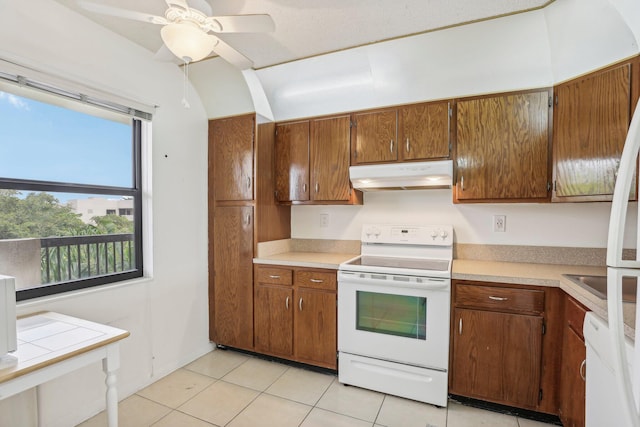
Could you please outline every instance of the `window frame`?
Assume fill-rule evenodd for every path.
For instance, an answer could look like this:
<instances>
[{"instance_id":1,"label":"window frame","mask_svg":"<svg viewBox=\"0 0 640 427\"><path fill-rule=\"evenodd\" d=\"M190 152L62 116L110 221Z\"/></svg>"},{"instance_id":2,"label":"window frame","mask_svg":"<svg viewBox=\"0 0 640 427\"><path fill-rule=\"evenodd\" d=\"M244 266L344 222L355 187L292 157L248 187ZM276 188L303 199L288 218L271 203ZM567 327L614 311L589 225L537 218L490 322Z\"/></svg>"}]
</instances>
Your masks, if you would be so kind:
<instances>
[{"instance_id":1,"label":"window frame","mask_svg":"<svg viewBox=\"0 0 640 427\"><path fill-rule=\"evenodd\" d=\"M55 283L16 291L16 301L22 301L79 290L141 277L143 276L143 268L142 183L142 121L137 118L132 118L131 126L132 134L132 161L133 187L127 187L96 185L10 178L0 177L0 188L13 190L43 192L81 193L87 194L128 196L133 198L134 204L133 210L134 234L134 248L135 266L133 270Z\"/></svg>"}]
</instances>

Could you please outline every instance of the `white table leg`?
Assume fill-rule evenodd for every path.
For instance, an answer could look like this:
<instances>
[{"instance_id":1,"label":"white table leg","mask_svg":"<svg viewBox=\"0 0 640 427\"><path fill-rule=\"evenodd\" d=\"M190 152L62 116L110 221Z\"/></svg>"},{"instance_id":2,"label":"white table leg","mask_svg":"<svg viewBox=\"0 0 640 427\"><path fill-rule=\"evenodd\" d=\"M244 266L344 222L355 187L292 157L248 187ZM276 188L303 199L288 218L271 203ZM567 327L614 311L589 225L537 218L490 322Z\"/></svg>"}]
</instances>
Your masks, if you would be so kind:
<instances>
[{"instance_id":1,"label":"white table leg","mask_svg":"<svg viewBox=\"0 0 640 427\"><path fill-rule=\"evenodd\" d=\"M118 399L116 383L117 383L115 372L119 367L119 348L118 343L110 345L107 349L107 355L105 359L103 359L103 370L106 375L105 384L106 382L106 409L108 421L108 427L118 427Z\"/></svg>"}]
</instances>

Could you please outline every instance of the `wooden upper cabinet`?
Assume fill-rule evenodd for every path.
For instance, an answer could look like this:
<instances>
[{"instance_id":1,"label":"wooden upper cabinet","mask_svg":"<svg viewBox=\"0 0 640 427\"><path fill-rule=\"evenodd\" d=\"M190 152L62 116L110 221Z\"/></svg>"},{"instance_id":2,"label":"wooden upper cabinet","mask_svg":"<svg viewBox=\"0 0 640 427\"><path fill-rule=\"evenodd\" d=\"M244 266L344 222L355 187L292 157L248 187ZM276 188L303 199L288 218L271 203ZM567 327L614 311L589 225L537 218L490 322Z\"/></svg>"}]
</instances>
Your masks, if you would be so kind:
<instances>
[{"instance_id":1,"label":"wooden upper cabinet","mask_svg":"<svg viewBox=\"0 0 640 427\"><path fill-rule=\"evenodd\" d=\"M455 201L529 201L536 202L549 200L551 123L550 118L550 90L542 90L460 100L457 104L457 147L456 158L457 174L455 190Z\"/></svg>"},{"instance_id":2,"label":"wooden upper cabinet","mask_svg":"<svg viewBox=\"0 0 640 427\"><path fill-rule=\"evenodd\" d=\"M209 121L209 138L210 150L213 150L213 156L209 159L214 163L208 167L214 171L214 182L209 184L215 187L214 195L215 201L234 201L253 200L253 173L254 153L255 114L214 120Z\"/></svg>"},{"instance_id":3,"label":"wooden upper cabinet","mask_svg":"<svg viewBox=\"0 0 640 427\"><path fill-rule=\"evenodd\" d=\"M278 125L276 127L275 147L276 195L278 201L304 201L309 200L309 120L300 122Z\"/></svg>"},{"instance_id":4,"label":"wooden upper cabinet","mask_svg":"<svg viewBox=\"0 0 640 427\"><path fill-rule=\"evenodd\" d=\"M334 117L314 119L310 121L310 132L311 194L310 199L314 201L351 201L351 191L348 170L350 163L350 115L343 115Z\"/></svg>"},{"instance_id":5,"label":"wooden upper cabinet","mask_svg":"<svg viewBox=\"0 0 640 427\"><path fill-rule=\"evenodd\" d=\"M353 142L351 164L383 163L402 161L441 159L450 157L450 101L409 105L391 109L354 113L352 119L354 124L351 137Z\"/></svg>"},{"instance_id":6,"label":"wooden upper cabinet","mask_svg":"<svg viewBox=\"0 0 640 427\"><path fill-rule=\"evenodd\" d=\"M615 184L620 159L630 122L630 118L638 97L632 93L632 73L638 66L638 61L634 60L565 83L555 88L554 126L553 133L554 201L586 201L611 200ZM635 199L635 184L631 196Z\"/></svg>"},{"instance_id":7,"label":"wooden upper cabinet","mask_svg":"<svg viewBox=\"0 0 640 427\"><path fill-rule=\"evenodd\" d=\"M438 102L412 105L403 107L398 110L399 125L398 130L398 160L415 160L442 159L450 157L450 102Z\"/></svg>"},{"instance_id":8,"label":"wooden upper cabinet","mask_svg":"<svg viewBox=\"0 0 640 427\"><path fill-rule=\"evenodd\" d=\"M353 149L352 164L388 162L397 160L398 156L397 125L397 108L380 111L356 113L352 116L354 124L352 132Z\"/></svg>"}]
</instances>

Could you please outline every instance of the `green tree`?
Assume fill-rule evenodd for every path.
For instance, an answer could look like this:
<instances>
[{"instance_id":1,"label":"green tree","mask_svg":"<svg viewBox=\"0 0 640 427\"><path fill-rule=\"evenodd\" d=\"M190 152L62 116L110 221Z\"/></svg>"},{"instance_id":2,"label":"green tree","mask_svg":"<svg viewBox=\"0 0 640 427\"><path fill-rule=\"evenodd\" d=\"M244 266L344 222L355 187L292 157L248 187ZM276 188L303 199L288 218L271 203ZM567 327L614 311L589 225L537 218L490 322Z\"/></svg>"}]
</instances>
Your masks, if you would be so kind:
<instances>
[{"instance_id":1,"label":"green tree","mask_svg":"<svg viewBox=\"0 0 640 427\"><path fill-rule=\"evenodd\" d=\"M49 237L54 236L69 236L83 234L87 234L87 225L82 222L79 214L74 213L70 207L60 204L57 198L50 194L44 192L36 193L30 193L24 198L20 197L21 193L14 190L0 190L0 239Z\"/></svg>"},{"instance_id":2,"label":"green tree","mask_svg":"<svg viewBox=\"0 0 640 427\"><path fill-rule=\"evenodd\" d=\"M110 215L91 217L95 224L95 234L130 234L134 232L133 222L125 218L127 217L110 214Z\"/></svg>"}]
</instances>

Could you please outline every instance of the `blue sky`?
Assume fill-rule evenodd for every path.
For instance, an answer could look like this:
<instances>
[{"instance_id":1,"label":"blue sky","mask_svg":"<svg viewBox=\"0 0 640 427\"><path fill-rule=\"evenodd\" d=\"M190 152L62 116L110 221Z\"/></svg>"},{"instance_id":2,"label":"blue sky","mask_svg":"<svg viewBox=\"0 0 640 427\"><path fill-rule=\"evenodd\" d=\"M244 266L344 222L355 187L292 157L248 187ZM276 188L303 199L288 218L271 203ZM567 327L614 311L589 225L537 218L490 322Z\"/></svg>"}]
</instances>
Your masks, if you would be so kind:
<instances>
[{"instance_id":1,"label":"blue sky","mask_svg":"<svg viewBox=\"0 0 640 427\"><path fill-rule=\"evenodd\" d=\"M0 176L4 177L130 187L132 183L131 161L131 126L29 99L20 97L4 92L0 92Z\"/></svg>"}]
</instances>

